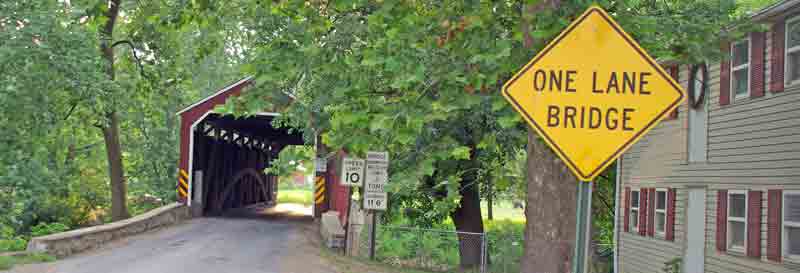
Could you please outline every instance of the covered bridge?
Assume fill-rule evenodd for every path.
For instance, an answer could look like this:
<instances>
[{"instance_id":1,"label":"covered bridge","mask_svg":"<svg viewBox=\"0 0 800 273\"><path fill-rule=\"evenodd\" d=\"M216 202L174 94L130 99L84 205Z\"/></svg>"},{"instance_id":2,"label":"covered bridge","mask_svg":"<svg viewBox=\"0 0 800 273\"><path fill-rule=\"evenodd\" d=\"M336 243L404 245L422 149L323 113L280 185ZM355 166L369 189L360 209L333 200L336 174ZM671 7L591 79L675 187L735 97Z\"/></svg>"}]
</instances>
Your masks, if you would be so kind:
<instances>
[{"instance_id":1,"label":"covered bridge","mask_svg":"<svg viewBox=\"0 0 800 273\"><path fill-rule=\"evenodd\" d=\"M277 197L277 177L265 174L263 170L269 166L271 161L277 157L281 150L290 145L305 145L304 139L301 133L285 128L276 128L272 126L272 120L281 114L274 112L262 112L255 115L239 118L214 112L215 107L224 103L230 98L238 96L254 83L251 77L247 77L232 84L178 112L181 119L180 144L180 157L178 173L177 193L179 201L192 205L201 205L204 216L218 214L227 209L242 207L258 203L275 204ZM315 216L331 207L345 213L343 205L330 205L330 200L349 195L346 188L334 184L332 179L317 179L325 182L320 186L327 189L314 207ZM318 173L318 178L326 177L326 173Z\"/></svg>"}]
</instances>

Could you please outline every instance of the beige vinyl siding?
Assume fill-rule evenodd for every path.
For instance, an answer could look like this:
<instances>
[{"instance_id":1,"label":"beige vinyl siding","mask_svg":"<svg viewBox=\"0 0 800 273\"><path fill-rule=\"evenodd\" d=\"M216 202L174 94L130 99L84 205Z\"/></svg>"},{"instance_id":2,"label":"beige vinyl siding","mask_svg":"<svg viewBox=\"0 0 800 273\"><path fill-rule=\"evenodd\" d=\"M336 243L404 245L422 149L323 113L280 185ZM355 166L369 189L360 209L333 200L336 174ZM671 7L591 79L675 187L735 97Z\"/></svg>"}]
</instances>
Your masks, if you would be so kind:
<instances>
[{"instance_id":1,"label":"beige vinyl siding","mask_svg":"<svg viewBox=\"0 0 800 273\"><path fill-rule=\"evenodd\" d=\"M676 190L676 197L675 241L667 241L657 234L653 237L639 235L638 232L634 232L632 226L630 232L625 232L620 230L620 272L633 273L640 273L659 272L663 268L665 263L675 258L679 258L683 256L684 249L683 242L685 239L685 219L678 217L678 215L685 215L686 199L687 193L683 190ZM620 217L619 220L624 222L624 217ZM624 213L624 206L621 212ZM659 269L654 272L653 269Z\"/></svg>"},{"instance_id":2,"label":"beige vinyl siding","mask_svg":"<svg viewBox=\"0 0 800 273\"><path fill-rule=\"evenodd\" d=\"M705 272L773 272L777 273L800 272L800 265L789 261L777 263L766 260L767 232L767 189L800 190L800 85L788 87L781 93L773 93L769 90L771 67L771 33L767 33L765 67L765 96L758 98L732 99L729 105L719 106L720 63L708 64L710 92L707 96L708 104L708 161L688 164L687 143L688 109L685 103L680 108L679 118L675 120L665 120L644 137L621 157L622 166L620 174L622 194L625 187L638 188L677 188L675 242L669 242L623 231L624 203L620 203L619 228L619 272L660 272L664 262L684 254L687 187L707 187ZM761 259L716 252L716 225L717 193L718 189L762 190ZM680 83L686 88L688 81L688 66L681 66Z\"/></svg>"},{"instance_id":3,"label":"beige vinyl siding","mask_svg":"<svg viewBox=\"0 0 800 273\"><path fill-rule=\"evenodd\" d=\"M687 160L686 145L686 124L687 106L684 104L679 107L679 119L665 120L629 149L621 158L622 162L621 178L623 183L622 187L641 188L676 188L675 211L676 209L674 241L667 241L658 235L652 237L639 235L631 226L630 232L624 232L625 198L621 197L620 210L621 215L617 217L619 229L619 272L632 273L641 273L660 272L666 262L683 256L685 244L685 215L687 191L676 184L667 183L668 178L675 168L685 164ZM688 71L682 67L679 78L681 85L685 86L688 81Z\"/></svg>"},{"instance_id":4,"label":"beige vinyl siding","mask_svg":"<svg viewBox=\"0 0 800 273\"><path fill-rule=\"evenodd\" d=\"M723 106L719 105L719 63L709 68L712 79L710 98L708 166L699 167L714 170L714 166L720 166L719 170L740 170L729 172L739 176L725 176L724 180L718 178L718 173L708 172L715 178L708 183L709 189L707 193L706 256L706 272L800 272L800 265L789 261L778 263L767 260L767 190L778 188L787 190L800 188L800 86L787 87L782 93L772 93L769 89L771 69L770 60L772 33L767 33L765 68L766 89L764 97L732 100L731 104ZM717 189L762 190L761 252L762 257L758 259L716 251Z\"/></svg>"},{"instance_id":5,"label":"beige vinyl siding","mask_svg":"<svg viewBox=\"0 0 800 273\"><path fill-rule=\"evenodd\" d=\"M766 259L767 233L767 190L775 187L761 186L752 186L748 187L741 186L737 187L727 187L723 189L762 190L762 207L761 211L762 215L761 236L761 251L762 255L761 259L752 258L742 255L720 252L716 250L716 226L718 189L723 188L711 188L707 191L706 204L707 209L706 220L706 273L739 273L764 272L777 273L800 272L800 264L794 263L787 261L780 263L773 262ZM792 187L786 187L786 189L800 189L800 185L795 185Z\"/></svg>"}]
</instances>

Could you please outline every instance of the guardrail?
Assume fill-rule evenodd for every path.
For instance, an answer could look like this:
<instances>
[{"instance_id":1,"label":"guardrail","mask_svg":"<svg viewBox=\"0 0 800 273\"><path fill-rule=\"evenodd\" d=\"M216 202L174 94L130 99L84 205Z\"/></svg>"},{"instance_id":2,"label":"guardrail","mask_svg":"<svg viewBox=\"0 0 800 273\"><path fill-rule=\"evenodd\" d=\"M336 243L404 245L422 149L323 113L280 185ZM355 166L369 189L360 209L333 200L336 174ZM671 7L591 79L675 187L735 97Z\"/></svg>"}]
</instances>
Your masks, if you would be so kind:
<instances>
[{"instance_id":1,"label":"guardrail","mask_svg":"<svg viewBox=\"0 0 800 273\"><path fill-rule=\"evenodd\" d=\"M191 217L188 207L180 203L176 203L157 208L137 216L124 220L97 226L90 227L44 236L32 238L29 242L27 247L27 251L34 252L44 252L59 257L67 256L98 247L108 242L118 239L123 238L180 222Z\"/></svg>"}]
</instances>

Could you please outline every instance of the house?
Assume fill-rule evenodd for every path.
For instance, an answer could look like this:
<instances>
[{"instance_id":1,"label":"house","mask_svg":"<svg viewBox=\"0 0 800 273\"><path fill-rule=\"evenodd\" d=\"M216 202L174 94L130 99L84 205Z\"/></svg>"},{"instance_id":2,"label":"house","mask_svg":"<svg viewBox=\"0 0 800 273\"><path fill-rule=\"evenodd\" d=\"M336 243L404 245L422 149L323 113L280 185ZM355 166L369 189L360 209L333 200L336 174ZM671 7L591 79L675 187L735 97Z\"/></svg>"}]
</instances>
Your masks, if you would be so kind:
<instances>
[{"instance_id":1,"label":"house","mask_svg":"<svg viewBox=\"0 0 800 273\"><path fill-rule=\"evenodd\" d=\"M661 272L667 262L672 261L680 264L683 272L800 272L800 0L779 2L754 14L752 20L769 25L768 31L751 33L744 39L723 44L723 50L731 53L731 58L715 63L674 67L669 70L689 94L688 102L680 106L675 114L666 119L626 152L618 161L617 244L617 272Z\"/></svg>"}]
</instances>

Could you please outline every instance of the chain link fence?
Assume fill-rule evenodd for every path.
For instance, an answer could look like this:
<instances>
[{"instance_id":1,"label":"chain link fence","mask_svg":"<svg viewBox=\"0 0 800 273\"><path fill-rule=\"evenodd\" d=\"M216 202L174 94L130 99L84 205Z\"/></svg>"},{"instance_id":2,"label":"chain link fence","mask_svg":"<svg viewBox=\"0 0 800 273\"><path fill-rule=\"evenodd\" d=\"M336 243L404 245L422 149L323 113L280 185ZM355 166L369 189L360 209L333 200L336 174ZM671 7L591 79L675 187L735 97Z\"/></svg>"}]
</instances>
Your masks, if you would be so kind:
<instances>
[{"instance_id":1,"label":"chain link fence","mask_svg":"<svg viewBox=\"0 0 800 273\"><path fill-rule=\"evenodd\" d=\"M487 232L487 272L496 273L516 273L521 272L520 263L523 256L524 248L524 234L508 233L497 233Z\"/></svg>"},{"instance_id":2,"label":"chain link fence","mask_svg":"<svg viewBox=\"0 0 800 273\"><path fill-rule=\"evenodd\" d=\"M377 225L376 230L374 260L394 267L418 269L433 272L455 272L494 273L519 272L519 265L523 250L523 239L521 234L503 235L488 233L479 233L461 232L449 230L440 230ZM348 255L369 258L370 250L369 225L350 225L348 232Z\"/></svg>"}]
</instances>

